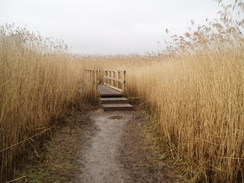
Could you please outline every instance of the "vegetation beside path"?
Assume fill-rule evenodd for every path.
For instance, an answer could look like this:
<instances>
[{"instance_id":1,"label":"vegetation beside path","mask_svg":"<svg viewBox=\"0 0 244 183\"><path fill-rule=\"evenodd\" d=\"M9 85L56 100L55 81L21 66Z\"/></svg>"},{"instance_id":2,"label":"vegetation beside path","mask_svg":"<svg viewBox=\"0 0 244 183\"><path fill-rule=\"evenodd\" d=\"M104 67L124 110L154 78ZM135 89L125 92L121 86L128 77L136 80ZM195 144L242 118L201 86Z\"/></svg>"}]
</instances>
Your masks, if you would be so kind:
<instances>
[{"instance_id":1,"label":"vegetation beside path","mask_svg":"<svg viewBox=\"0 0 244 183\"><path fill-rule=\"evenodd\" d=\"M130 98L138 99L141 106L148 111L154 120L155 130L158 134L160 141L176 162L180 162L184 168L180 171L190 182L242 182L244 177L243 166L243 91L243 49L244 45L243 28L243 20L233 21L237 11L242 17L244 3L240 0L223 8L220 19L213 22L207 22L206 25L199 26L192 22L192 28L183 35L172 35L173 42L160 54L153 54L144 56L136 55L106 57L98 56L76 57L67 53L66 46L62 41L45 38L20 28L15 29L11 24L0 28L0 176L0 182L12 175L19 161L34 152L40 141L45 138L58 117L64 112L68 104L76 101L95 100L92 91L84 90L84 96L77 98L77 91L83 84L83 72L86 67L97 69L103 69L109 65L111 69L123 69L127 71L126 91Z\"/></svg>"}]
</instances>

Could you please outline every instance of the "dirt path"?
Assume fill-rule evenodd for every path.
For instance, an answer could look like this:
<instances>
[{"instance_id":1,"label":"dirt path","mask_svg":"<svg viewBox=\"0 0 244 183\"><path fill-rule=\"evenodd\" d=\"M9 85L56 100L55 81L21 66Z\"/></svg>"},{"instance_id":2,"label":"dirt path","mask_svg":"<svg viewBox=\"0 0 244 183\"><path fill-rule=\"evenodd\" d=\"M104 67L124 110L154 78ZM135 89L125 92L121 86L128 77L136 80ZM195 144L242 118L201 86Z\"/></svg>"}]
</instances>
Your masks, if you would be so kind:
<instances>
[{"instance_id":1,"label":"dirt path","mask_svg":"<svg viewBox=\"0 0 244 183\"><path fill-rule=\"evenodd\" d=\"M95 125L96 132L90 137L89 142L83 150L82 157L83 165L81 168L82 173L79 177L79 182L90 183L136 183L159 182L163 183L176 182L170 176L168 169L165 165L160 165L155 159L155 155L146 143L143 130L148 119L143 115L136 111L130 112L105 112L100 109L89 114L89 117Z\"/></svg>"},{"instance_id":2,"label":"dirt path","mask_svg":"<svg viewBox=\"0 0 244 183\"><path fill-rule=\"evenodd\" d=\"M86 149L83 154L85 162L84 167L82 167L82 173L80 177L81 182L88 183L93 182L105 183L110 183L119 182L117 183L129 182L129 177L128 177L124 168L118 160L117 158L119 155L119 148L121 144L121 136L123 132L124 127L127 122L131 120L133 116L133 112L104 112L101 110L97 110L97 111L90 113L90 119L93 120L97 130L96 134L90 139L91 142Z\"/></svg>"},{"instance_id":3,"label":"dirt path","mask_svg":"<svg viewBox=\"0 0 244 183\"><path fill-rule=\"evenodd\" d=\"M27 163L24 167L20 167L21 170L16 174L16 177L27 176L24 182L37 183L100 183L152 183L156 182L161 183L174 183L178 182L170 173L170 169L163 163L157 159L157 154L152 150L151 145L146 139L145 126L148 122L147 117L141 113L136 111L126 112L105 112L100 109L93 110L84 115L85 112L73 107L64 117L63 122L53 134L52 138L44 144L43 150L39 153L37 158L31 159L31 163Z\"/></svg>"}]
</instances>

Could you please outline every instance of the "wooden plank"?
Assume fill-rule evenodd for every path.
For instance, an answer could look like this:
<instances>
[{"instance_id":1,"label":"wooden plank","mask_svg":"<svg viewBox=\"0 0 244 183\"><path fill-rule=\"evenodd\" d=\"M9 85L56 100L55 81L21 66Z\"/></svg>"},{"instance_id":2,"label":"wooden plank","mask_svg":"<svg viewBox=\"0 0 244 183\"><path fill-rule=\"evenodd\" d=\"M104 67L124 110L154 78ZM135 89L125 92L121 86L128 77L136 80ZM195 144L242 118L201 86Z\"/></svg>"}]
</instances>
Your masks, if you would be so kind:
<instances>
[{"instance_id":1,"label":"wooden plank","mask_svg":"<svg viewBox=\"0 0 244 183\"><path fill-rule=\"evenodd\" d=\"M104 83L104 85L110 88L120 92L123 92L123 90L119 88L113 86L106 83Z\"/></svg>"},{"instance_id":2,"label":"wooden plank","mask_svg":"<svg viewBox=\"0 0 244 183\"><path fill-rule=\"evenodd\" d=\"M133 110L133 106L129 104L104 104L102 105L104 110L107 111L122 110Z\"/></svg>"},{"instance_id":3,"label":"wooden plank","mask_svg":"<svg viewBox=\"0 0 244 183\"><path fill-rule=\"evenodd\" d=\"M100 96L105 97L119 97L123 96L123 93L110 88L108 86L102 85L98 85L98 91L100 95Z\"/></svg>"},{"instance_id":4,"label":"wooden plank","mask_svg":"<svg viewBox=\"0 0 244 183\"><path fill-rule=\"evenodd\" d=\"M121 103L119 104L124 103L129 103L128 99L124 97L115 97L111 98L100 98L101 104L113 104L118 103L116 104Z\"/></svg>"}]
</instances>

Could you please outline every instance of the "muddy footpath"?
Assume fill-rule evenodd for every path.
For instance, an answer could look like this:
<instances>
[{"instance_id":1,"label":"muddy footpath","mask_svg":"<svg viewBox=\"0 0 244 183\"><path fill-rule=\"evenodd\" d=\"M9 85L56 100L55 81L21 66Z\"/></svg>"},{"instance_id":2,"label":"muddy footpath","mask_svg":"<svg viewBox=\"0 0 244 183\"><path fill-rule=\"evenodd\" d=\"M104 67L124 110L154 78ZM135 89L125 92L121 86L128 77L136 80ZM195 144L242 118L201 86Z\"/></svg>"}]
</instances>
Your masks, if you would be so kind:
<instances>
[{"instance_id":1,"label":"muddy footpath","mask_svg":"<svg viewBox=\"0 0 244 183\"><path fill-rule=\"evenodd\" d=\"M45 142L41 151L35 153L28 163L20 167L15 176L22 179L15 182L45 183L156 183L175 183L180 182L173 176L172 169L167 164L157 159L157 154L151 146L150 142L146 137L146 126L149 120L147 116L139 111L118 111L106 112L101 109L94 109L85 113L76 108L72 108L69 112L67 112L63 121L57 128L52 135L51 139Z\"/></svg>"}]
</instances>

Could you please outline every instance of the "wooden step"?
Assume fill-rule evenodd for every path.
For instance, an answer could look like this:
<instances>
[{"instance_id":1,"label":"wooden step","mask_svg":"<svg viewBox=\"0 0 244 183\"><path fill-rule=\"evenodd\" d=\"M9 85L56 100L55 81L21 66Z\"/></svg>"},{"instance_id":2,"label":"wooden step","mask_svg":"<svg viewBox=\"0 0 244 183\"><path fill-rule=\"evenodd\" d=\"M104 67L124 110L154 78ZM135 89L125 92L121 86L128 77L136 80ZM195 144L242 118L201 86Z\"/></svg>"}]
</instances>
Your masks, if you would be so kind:
<instances>
[{"instance_id":1,"label":"wooden step","mask_svg":"<svg viewBox=\"0 0 244 183\"><path fill-rule=\"evenodd\" d=\"M101 104L123 104L121 103L125 104L123 103L129 103L128 99L124 97L114 97L110 98L100 98Z\"/></svg>"},{"instance_id":2,"label":"wooden step","mask_svg":"<svg viewBox=\"0 0 244 183\"><path fill-rule=\"evenodd\" d=\"M133 110L133 106L129 104L102 104L104 110L106 111L121 110Z\"/></svg>"}]
</instances>

